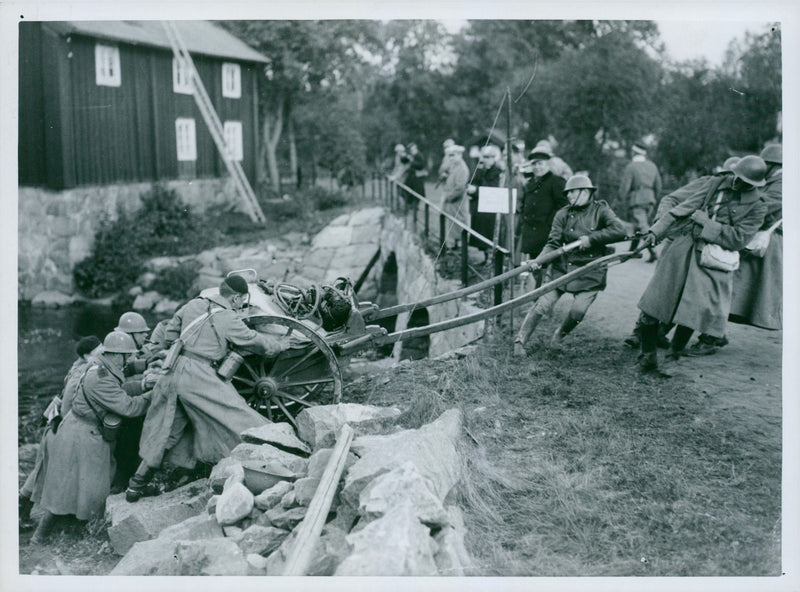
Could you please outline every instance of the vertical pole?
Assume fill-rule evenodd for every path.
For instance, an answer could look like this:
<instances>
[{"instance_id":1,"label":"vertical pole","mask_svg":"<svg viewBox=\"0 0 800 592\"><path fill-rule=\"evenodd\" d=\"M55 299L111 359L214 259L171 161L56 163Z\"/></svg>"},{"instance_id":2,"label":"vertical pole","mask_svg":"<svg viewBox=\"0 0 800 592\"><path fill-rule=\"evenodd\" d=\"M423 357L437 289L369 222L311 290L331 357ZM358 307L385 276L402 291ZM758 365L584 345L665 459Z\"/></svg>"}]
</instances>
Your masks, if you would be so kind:
<instances>
[{"instance_id":1,"label":"vertical pole","mask_svg":"<svg viewBox=\"0 0 800 592\"><path fill-rule=\"evenodd\" d=\"M496 248L493 255L494 271L495 277L503 273L503 253ZM498 282L494 287L494 305L500 305L503 301L502 297L503 287L502 282Z\"/></svg>"},{"instance_id":2,"label":"vertical pole","mask_svg":"<svg viewBox=\"0 0 800 592\"><path fill-rule=\"evenodd\" d=\"M427 243L429 236L429 211L430 207L426 202L424 205L424 237Z\"/></svg>"},{"instance_id":3,"label":"vertical pole","mask_svg":"<svg viewBox=\"0 0 800 592\"><path fill-rule=\"evenodd\" d=\"M510 88L507 87L506 95L507 105L506 123L507 133L507 169L506 182L508 190L508 198L509 212L508 217L509 225L507 234L508 238L509 264L510 270L514 265L514 231L515 225L513 203L513 196L511 184L512 169L511 150L511 97ZM509 281L509 298L514 300L514 278ZM514 308L509 311L510 323L510 332L514 331Z\"/></svg>"},{"instance_id":4,"label":"vertical pole","mask_svg":"<svg viewBox=\"0 0 800 592\"><path fill-rule=\"evenodd\" d=\"M466 287L468 284L468 244L469 236L466 229L462 229L461 234L461 278L462 284Z\"/></svg>"},{"instance_id":5,"label":"vertical pole","mask_svg":"<svg viewBox=\"0 0 800 592\"><path fill-rule=\"evenodd\" d=\"M446 246L446 229L445 231L446 220L444 215L440 213L439 218L439 228L440 248L444 250Z\"/></svg>"},{"instance_id":6,"label":"vertical pole","mask_svg":"<svg viewBox=\"0 0 800 592\"><path fill-rule=\"evenodd\" d=\"M414 201L411 206L413 209L412 215L413 221L413 231L416 232L417 223L418 215L418 205L419 205L415 198L414 197Z\"/></svg>"}]
</instances>

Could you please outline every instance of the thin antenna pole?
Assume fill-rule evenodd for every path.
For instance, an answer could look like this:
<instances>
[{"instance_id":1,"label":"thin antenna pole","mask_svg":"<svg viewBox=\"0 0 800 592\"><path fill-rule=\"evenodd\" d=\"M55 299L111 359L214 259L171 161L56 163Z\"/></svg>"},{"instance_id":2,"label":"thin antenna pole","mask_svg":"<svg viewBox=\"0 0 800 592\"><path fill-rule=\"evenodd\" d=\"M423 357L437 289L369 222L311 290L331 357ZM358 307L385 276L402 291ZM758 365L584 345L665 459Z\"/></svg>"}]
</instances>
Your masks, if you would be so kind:
<instances>
[{"instance_id":1,"label":"thin antenna pole","mask_svg":"<svg viewBox=\"0 0 800 592\"><path fill-rule=\"evenodd\" d=\"M506 183L508 190L508 198L509 210L508 221L509 225L507 236L509 255L509 270L515 266L514 255L514 241L515 215L513 205L513 192L511 180L513 171L512 169L511 146L511 98L510 87L507 87L506 93L507 103L507 111L506 115L507 133L506 149L507 155L507 166ZM510 299L514 300L514 280L509 280L509 291ZM513 333L514 327L514 312L512 307L510 314L510 329Z\"/></svg>"}]
</instances>

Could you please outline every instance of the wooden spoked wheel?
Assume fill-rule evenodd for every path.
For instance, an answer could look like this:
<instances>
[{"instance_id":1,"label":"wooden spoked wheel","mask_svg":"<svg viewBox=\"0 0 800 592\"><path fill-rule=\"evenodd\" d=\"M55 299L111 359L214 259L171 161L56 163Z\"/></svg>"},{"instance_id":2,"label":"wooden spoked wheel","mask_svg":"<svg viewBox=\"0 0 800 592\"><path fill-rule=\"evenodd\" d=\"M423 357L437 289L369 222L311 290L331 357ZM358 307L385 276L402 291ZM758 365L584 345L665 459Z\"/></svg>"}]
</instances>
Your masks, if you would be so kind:
<instances>
[{"instance_id":1,"label":"wooden spoked wheel","mask_svg":"<svg viewBox=\"0 0 800 592\"><path fill-rule=\"evenodd\" d=\"M304 408L322 404L334 404L340 401L342 393L342 380L337 358L328 344L311 328L292 318L266 315L245 318L246 323L255 330L277 336L298 333L304 338L300 344L285 351L273 358L253 355L246 356L242 365L232 378L232 384L251 407L272 421L287 420L297 427L295 417Z\"/></svg>"}]
</instances>

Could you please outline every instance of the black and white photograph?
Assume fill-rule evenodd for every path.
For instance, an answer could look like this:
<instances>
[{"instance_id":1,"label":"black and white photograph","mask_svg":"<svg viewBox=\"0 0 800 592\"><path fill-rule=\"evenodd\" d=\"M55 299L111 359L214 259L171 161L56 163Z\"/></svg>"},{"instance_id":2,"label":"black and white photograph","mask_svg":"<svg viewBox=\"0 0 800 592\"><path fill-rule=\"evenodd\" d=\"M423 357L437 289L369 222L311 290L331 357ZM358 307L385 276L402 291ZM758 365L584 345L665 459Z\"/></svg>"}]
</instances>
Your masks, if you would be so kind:
<instances>
[{"instance_id":1,"label":"black and white photograph","mask_svg":"<svg viewBox=\"0 0 800 592\"><path fill-rule=\"evenodd\" d=\"M200 3L9 2L2 5L0 165L2 171L5 310L0 589L275 589L600 590L800 590L798 574L798 263L798 71L800 8L789 1L749 6L733 2L511 4L331 3ZM784 157L789 197L783 210Z\"/></svg>"}]
</instances>

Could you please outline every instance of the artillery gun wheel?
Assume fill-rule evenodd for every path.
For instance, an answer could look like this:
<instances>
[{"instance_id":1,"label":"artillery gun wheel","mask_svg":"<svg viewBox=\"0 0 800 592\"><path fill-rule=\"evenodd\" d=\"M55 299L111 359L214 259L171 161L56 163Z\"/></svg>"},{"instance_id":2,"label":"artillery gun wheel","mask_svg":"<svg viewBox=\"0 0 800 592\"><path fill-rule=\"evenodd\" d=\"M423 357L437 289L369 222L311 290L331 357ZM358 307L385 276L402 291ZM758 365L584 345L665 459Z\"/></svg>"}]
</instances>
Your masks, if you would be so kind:
<instances>
[{"instance_id":1,"label":"artillery gun wheel","mask_svg":"<svg viewBox=\"0 0 800 592\"><path fill-rule=\"evenodd\" d=\"M270 334L289 335L295 332L308 339L309 343L290 348L274 358L252 355L246 356L242 365L232 378L232 384L251 407L272 421L280 421L283 417L297 427L295 417L304 408L320 404L334 404L340 402L342 391L342 380L337 358L328 344L312 329L293 318L263 315L245 319L246 324L258 331L264 330L270 325Z\"/></svg>"}]
</instances>

